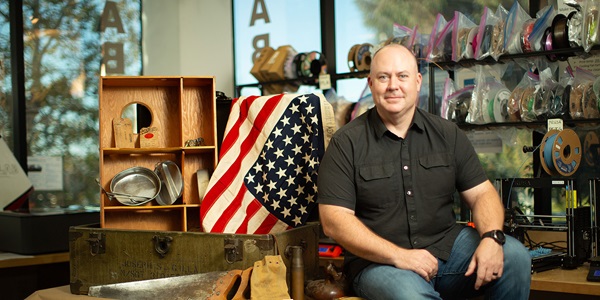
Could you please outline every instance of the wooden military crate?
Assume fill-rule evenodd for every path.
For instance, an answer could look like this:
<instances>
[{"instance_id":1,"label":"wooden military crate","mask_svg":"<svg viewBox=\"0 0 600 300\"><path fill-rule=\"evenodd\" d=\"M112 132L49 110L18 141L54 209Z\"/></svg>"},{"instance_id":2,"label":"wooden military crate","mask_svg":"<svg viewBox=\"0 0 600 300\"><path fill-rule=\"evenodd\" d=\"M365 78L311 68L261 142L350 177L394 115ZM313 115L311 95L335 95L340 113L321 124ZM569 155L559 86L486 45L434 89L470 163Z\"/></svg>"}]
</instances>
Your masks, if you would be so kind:
<instances>
[{"instance_id":1,"label":"wooden military crate","mask_svg":"<svg viewBox=\"0 0 600 300\"><path fill-rule=\"evenodd\" d=\"M97 225L81 226L72 226L69 231L70 267L70 288L72 294L87 294L90 286L118 283L228 270L243 269L253 266L254 262L260 260L267 255L281 254L288 271L288 287L291 267L291 246L303 246L303 256L305 280L318 278L318 249L319 227L318 223L310 223L304 226L275 234L228 234L196 232L135 230L101 228Z\"/></svg>"}]
</instances>

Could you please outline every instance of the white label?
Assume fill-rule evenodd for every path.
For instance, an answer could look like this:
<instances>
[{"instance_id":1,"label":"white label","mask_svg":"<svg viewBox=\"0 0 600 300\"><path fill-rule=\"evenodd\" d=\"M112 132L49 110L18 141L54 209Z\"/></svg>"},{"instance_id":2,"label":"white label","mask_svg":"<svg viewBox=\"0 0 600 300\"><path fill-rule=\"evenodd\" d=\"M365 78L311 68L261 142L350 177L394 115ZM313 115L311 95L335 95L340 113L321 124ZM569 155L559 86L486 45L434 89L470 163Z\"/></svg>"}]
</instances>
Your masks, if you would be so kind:
<instances>
[{"instance_id":1,"label":"white label","mask_svg":"<svg viewBox=\"0 0 600 300\"><path fill-rule=\"evenodd\" d=\"M563 131L563 120L561 119L548 119L547 122L548 131L553 130Z\"/></svg>"},{"instance_id":2,"label":"white label","mask_svg":"<svg viewBox=\"0 0 600 300\"><path fill-rule=\"evenodd\" d=\"M320 74L319 77L319 89L323 90L330 89L331 87L330 75L328 74Z\"/></svg>"}]
</instances>

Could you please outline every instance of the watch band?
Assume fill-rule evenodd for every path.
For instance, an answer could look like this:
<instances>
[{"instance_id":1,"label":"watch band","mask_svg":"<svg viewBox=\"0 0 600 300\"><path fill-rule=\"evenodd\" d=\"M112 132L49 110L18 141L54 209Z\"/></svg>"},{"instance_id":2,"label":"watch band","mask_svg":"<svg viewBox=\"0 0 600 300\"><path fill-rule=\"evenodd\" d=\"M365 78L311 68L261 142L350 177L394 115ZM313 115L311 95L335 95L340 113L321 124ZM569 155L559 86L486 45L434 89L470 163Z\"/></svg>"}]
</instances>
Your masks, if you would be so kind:
<instances>
[{"instance_id":1,"label":"watch band","mask_svg":"<svg viewBox=\"0 0 600 300\"><path fill-rule=\"evenodd\" d=\"M482 239L485 238L491 238L499 244L502 245L504 245L505 241L505 236L502 230L492 230L487 232L482 235Z\"/></svg>"}]
</instances>

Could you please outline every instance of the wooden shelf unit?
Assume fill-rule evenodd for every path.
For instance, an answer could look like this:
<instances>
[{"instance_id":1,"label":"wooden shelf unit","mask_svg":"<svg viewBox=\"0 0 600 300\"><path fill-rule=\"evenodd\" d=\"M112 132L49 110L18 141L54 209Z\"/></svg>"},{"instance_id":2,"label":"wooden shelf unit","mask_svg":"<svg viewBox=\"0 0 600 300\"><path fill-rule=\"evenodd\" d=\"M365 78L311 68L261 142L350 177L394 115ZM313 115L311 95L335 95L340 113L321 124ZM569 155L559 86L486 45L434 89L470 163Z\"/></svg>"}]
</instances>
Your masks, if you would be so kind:
<instances>
[{"instance_id":1,"label":"wooden shelf unit","mask_svg":"<svg viewBox=\"0 0 600 300\"><path fill-rule=\"evenodd\" d=\"M127 206L111 199L101 191L101 207L100 220L102 228L110 228L140 230L200 231L199 209L200 205L196 172L201 169L205 169L212 173L218 161L216 118L215 76L182 77L178 76L165 77L147 76L111 76L100 78L99 93L99 107L100 183L105 190L110 190L110 183L113 177L122 171L135 166L145 167L154 170L156 164L168 160L175 162L181 170L184 185L182 197L172 205L161 206L154 200L139 206ZM126 107L133 103L144 106L150 111L151 117L150 127L155 127L155 145L150 148L140 148L139 136L135 148L117 148L113 128L113 120L122 116ZM204 141L203 146L185 147L186 141L202 137Z\"/></svg>"}]
</instances>

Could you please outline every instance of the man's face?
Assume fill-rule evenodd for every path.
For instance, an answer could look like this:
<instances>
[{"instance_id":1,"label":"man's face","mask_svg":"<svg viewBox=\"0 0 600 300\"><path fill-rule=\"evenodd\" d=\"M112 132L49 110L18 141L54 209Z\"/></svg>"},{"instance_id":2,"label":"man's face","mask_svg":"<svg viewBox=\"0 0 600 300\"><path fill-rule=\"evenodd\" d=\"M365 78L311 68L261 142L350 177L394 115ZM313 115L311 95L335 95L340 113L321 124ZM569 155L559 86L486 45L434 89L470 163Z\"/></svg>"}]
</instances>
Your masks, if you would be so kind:
<instances>
[{"instance_id":1,"label":"man's face","mask_svg":"<svg viewBox=\"0 0 600 300\"><path fill-rule=\"evenodd\" d=\"M398 45L391 45L383 48L375 55L371 64L371 69L368 81L375 105L380 113L390 115L412 113L417 105L421 86L422 76L418 73L415 57L405 48Z\"/></svg>"}]
</instances>

